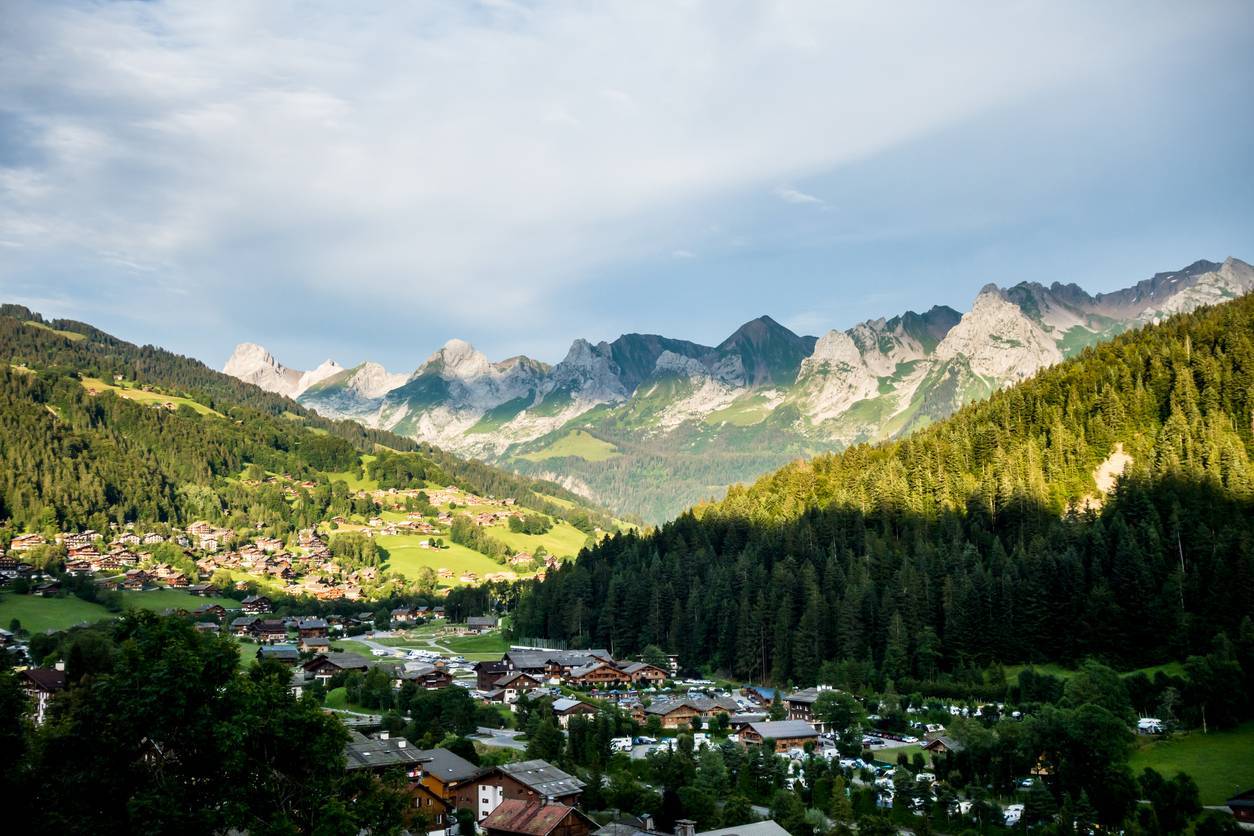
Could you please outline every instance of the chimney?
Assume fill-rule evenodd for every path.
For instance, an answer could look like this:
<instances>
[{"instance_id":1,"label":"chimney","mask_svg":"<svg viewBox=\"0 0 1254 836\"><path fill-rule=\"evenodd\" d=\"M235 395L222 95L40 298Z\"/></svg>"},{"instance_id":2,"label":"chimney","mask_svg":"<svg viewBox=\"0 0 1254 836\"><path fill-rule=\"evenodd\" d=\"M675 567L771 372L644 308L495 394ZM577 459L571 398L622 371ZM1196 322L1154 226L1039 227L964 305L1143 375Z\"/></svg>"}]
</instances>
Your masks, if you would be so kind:
<instances>
[{"instance_id":1,"label":"chimney","mask_svg":"<svg viewBox=\"0 0 1254 836\"><path fill-rule=\"evenodd\" d=\"M406 747L407 743L406 739L402 738L398 738L398 749L403 749Z\"/></svg>"},{"instance_id":2,"label":"chimney","mask_svg":"<svg viewBox=\"0 0 1254 836\"><path fill-rule=\"evenodd\" d=\"M390 735L388 731L382 731L378 733L378 740L388 740Z\"/></svg>"},{"instance_id":3,"label":"chimney","mask_svg":"<svg viewBox=\"0 0 1254 836\"><path fill-rule=\"evenodd\" d=\"M676 819L674 827L674 836L695 836L695 821L687 819Z\"/></svg>"}]
</instances>

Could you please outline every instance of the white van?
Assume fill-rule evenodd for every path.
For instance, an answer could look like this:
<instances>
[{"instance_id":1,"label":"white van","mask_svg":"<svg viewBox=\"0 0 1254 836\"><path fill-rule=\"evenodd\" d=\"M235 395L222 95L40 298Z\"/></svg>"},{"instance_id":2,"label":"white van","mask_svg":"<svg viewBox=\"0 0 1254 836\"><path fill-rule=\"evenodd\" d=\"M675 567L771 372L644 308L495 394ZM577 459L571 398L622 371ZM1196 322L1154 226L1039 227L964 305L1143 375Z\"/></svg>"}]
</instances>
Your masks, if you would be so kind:
<instances>
[{"instance_id":1,"label":"white van","mask_svg":"<svg viewBox=\"0 0 1254 836\"><path fill-rule=\"evenodd\" d=\"M610 740L611 746L611 751L617 753L631 753L633 746L631 737L621 737Z\"/></svg>"}]
</instances>

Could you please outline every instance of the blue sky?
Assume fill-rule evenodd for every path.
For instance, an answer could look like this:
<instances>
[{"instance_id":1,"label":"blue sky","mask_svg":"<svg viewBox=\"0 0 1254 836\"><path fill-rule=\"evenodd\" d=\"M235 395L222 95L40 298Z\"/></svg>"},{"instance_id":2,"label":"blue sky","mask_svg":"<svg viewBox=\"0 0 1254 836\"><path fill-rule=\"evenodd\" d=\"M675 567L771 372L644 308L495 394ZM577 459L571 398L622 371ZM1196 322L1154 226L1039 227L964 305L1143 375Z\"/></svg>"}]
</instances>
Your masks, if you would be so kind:
<instances>
[{"instance_id":1,"label":"blue sky","mask_svg":"<svg viewBox=\"0 0 1254 836\"><path fill-rule=\"evenodd\" d=\"M220 366L237 341L260 341L291 367L372 359L408 371L451 336L469 340L496 360L519 352L556 362L574 338L608 339L630 330L713 343L763 312L807 334L942 303L964 310L984 283L1074 281L1091 291L1111 290L1200 259L1254 258L1254 4L1244 2L899 4L799 2L377 4L365 12L341 3L82 3L9 1L0 28L0 299L99 325L129 340L159 344Z\"/></svg>"}]
</instances>

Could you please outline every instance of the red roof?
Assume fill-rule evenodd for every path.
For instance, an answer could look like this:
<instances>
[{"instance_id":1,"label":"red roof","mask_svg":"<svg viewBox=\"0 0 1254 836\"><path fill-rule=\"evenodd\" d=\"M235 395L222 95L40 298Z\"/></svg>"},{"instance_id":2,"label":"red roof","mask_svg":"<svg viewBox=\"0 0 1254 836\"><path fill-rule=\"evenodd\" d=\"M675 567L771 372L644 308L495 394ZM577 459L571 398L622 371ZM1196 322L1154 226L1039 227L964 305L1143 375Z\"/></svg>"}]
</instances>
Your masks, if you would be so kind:
<instances>
[{"instance_id":1,"label":"red roof","mask_svg":"<svg viewBox=\"0 0 1254 836\"><path fill-rule=\"evenodd\" d=\"M505 799L496 808L481 824L483 829L535 836L546 836L552 831L571 813L582 818L582 814L570 806L558 804L545 804L514 799Z\"/></svg>"}]
</instances>

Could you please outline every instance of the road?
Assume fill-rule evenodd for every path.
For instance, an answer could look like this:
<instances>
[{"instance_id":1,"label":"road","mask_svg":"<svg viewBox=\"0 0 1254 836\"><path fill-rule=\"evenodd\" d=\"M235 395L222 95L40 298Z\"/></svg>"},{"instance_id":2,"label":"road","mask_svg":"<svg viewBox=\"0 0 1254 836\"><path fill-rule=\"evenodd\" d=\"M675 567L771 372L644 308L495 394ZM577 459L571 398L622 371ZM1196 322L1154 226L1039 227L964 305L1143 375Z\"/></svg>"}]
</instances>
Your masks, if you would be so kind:
<instances>
[{"instance_id":1,"label":"road","mask_svg":"<svg viewBox=\"0 0 1254 836\"><path fill-rule=\"evenodd\" d=\"M473 738L484 745L512 749L525 752L526 746L525 742L516 739L522 732L516 730L502 729L493 729L485 727L479 727Z\"/></svg>"}]
</instances>

